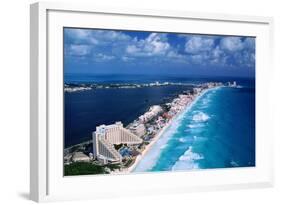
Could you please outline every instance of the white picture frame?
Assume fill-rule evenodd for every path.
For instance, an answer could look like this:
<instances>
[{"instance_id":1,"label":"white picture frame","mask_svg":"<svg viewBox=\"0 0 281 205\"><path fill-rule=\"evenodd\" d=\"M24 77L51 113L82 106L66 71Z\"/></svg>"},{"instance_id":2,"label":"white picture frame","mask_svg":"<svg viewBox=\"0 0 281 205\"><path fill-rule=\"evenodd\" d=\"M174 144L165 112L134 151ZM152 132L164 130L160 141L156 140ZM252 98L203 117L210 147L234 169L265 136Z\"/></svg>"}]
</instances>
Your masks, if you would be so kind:
<instances>
[{"instance_id":1,"label":"white picture frame","mask_svg":"<svg viewBox=\"0 0 281 205\"><path fill-rule=\"evenodd\" d=\"M269 105L272 94L270 81L273 74L272 58L273 42L273 19L269 17L246 16L178 11L166 11L114 8L99 8L91 4L51 3L42 2L31 5L30 20L30 109L31 122L30 133L30 199L38 202L45 201L83 199L135 195L162 193L175 193L191 191L220 190L225 189L263 187L273 186L273 136L270 130L270 120L273 114L262 108ZM126 175L63 177L62 170L63 161L62 152L62 123L60 122L62 115L62 98L62 37L61 33L64 26L72 27L126 29L202 33L257 36L256 53L256 167L250 168L220 169L184 172L134 174ZM186 28L180 25L194 25ZM117 190L115 184L119 184Z\"/></svg>"}]
</instances>

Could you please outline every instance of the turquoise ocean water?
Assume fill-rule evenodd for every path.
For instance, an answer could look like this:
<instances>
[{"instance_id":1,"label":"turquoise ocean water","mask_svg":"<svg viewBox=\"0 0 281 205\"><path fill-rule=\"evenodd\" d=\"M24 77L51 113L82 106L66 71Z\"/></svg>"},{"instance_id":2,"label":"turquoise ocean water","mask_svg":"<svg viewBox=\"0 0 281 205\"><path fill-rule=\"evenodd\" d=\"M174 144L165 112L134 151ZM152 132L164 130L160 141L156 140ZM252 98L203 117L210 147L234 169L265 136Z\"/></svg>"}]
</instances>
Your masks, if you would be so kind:
<instances>
[{"instance_id":1,"label":"turquoise ocean water","mask_svg":"<svg viewBox=\"0 0 281 205\"><path fill-rule=\"evenodd\" d=\"M248 87L234 88L223 87L214 89L208 91L201 96L188 108L177 117L170 126L142 159L135 169L134 172L153 171L187 170L213 168L242 167L248 167L255 166L255 89Z\"/></svg>"}]
</instances>

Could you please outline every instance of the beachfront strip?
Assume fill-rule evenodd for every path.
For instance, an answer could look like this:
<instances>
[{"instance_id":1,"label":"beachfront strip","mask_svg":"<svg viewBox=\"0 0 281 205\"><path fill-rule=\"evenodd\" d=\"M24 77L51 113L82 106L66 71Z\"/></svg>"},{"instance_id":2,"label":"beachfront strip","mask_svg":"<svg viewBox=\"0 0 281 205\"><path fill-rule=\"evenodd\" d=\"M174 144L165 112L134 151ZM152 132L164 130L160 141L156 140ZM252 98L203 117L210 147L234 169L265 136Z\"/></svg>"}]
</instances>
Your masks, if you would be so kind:
<instances>
[{"instance_id":1,"label":"beachfront strip","mask_svg":"<svg viewBox=\"0 0 281 205\"><path fill-rule=\"evenodd\" d=\"M186 91L179 95L170 102L160 105L152 105L147 112L140 116L126 127L120 122L110 125L103 125L97 126L95 131L92 134L92 140L66 149L64 151L64 163L66 166L76 162L90 163L94 166L99 166L103 167L101 174L104 173L124 173L133 171L136 166L141 159L148 151L155 142L160 138L162 134L176 117L200 95L208 89L222 86L237 87L236 82L225 84L214 82L197 85L192 89Z\"/></svg>"}]
</instances>

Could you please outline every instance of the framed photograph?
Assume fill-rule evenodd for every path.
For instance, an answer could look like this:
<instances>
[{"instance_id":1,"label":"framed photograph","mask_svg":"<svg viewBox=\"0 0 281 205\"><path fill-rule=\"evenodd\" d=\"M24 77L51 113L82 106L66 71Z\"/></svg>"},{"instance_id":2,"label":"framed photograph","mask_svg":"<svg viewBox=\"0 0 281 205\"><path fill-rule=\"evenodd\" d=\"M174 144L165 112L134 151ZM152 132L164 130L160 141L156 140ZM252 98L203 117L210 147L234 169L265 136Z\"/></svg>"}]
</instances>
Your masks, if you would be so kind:
<instances>
[{"instance_id":1,"label":"framed photograph","mask_svg":"<svg viewBox=\"0 0 281 205\"><path fill-rule=\"evenodd\" d=\"M272 75L272 19L268 17L259 17L198 13L178 11L164 11L112 8L97 8L93 5L45 3L31 4L31 156L31 177L30 198L35 201L66 200L148 194L272 186L273 181L272 146L273 142L270 126L271 113L263 108L268 106L271 98L270 80Z\"/></svg>"}]
</instances>

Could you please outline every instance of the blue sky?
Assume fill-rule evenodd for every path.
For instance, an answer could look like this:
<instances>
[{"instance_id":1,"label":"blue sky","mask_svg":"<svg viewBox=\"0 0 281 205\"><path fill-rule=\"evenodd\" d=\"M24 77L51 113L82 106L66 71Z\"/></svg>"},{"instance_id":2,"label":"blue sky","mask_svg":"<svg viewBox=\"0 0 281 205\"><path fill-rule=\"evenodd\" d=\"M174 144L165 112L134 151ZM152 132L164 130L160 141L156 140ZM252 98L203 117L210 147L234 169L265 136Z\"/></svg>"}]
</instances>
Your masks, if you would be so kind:
<instances>
[{"instance_id":1,"label":"blue sky","mask_svg":"<svg viewBox=\"0 0 281 205\"><path fill-rule=\"evenodd\" d=\"M109 30L87 29L64 28L64 69L65 73L70 74L76 73L83 74L130 74L167 75L171 74L176 75L199 76L233 76L254 77L255 73L255 38L251 37L226 36L210 35L164 33L136 31L121 31Z\"/></svg>"}]
</instances>

